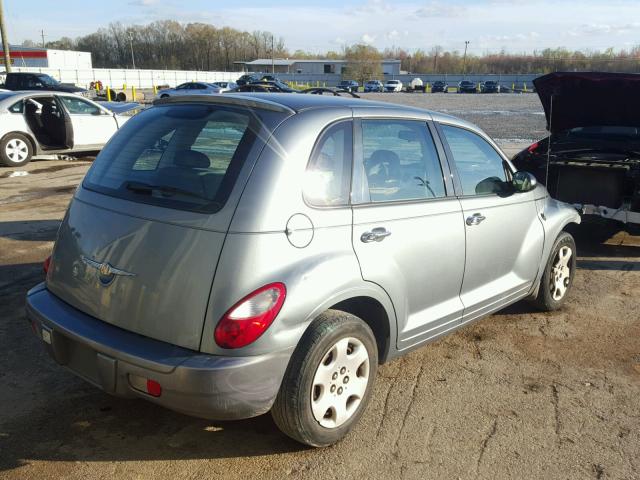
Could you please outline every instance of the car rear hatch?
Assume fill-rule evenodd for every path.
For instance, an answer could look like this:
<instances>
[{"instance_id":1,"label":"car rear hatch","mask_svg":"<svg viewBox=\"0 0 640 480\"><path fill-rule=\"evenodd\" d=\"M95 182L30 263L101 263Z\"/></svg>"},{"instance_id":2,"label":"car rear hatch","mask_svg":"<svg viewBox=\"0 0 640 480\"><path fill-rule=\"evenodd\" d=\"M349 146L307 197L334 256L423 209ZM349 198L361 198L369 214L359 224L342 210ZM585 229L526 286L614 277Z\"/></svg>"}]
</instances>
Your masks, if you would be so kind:
<instances>
[{"instance_id":1,"label":"car rear hatch","mask_svg":"<svg viewBox=\"0 0 640 480\"><path fill-rule=\"evenodd\" d=\"M212 101L190 97L186 100L172 100L134 116L114 137L99 155L76 193L60 229L47 279L47 289L74 307L102 321L145 336L195 350L199 349L206 308L217 264L239 195L261 150L273 129L292 112L283 107L230 97Z\"/></svg>"}]
</instances>

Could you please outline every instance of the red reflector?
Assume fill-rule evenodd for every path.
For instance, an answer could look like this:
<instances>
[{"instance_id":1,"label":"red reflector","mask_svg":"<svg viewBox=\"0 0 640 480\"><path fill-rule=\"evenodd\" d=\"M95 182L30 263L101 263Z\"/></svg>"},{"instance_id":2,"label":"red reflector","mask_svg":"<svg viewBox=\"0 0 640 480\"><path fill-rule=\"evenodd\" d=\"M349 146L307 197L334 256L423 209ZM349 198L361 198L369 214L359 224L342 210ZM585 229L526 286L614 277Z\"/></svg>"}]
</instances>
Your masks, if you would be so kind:
<instances>
[{"instance_id":1,"label":"red reflector","mask_svg":"<svg viewBox=\"0 0 640 480\"><path fill-rule=\"evenodd\" d=\"M45 274L48 273L50 267L51 261L51 256L48 256L45 260L43 264L43 269Z\"/></svg>"},{"instance_id":2,"label":"red reflector","mask_svg":"<svg viewBox=\"0 0 640 480\"><path fill-rule=\"evenodd\" d=\"M160 384L157 382L153 380L149 379L147 379L146 386L147 393L152 396L156 397L160 397L162 393L162 389Z\"/></svg>"},{"instance_id":3,"label":"red reflector","mask_svg":"<svg viewBox=\"0 0 640 480\"><path fill-rule=\"evenodd\" d=\"M539 146L539 142L536 142L532 144L526 150L530 153L534 153L534 152Z\"/></svg>"},{"instance_id":4,"label":"red reflector","mask_svg":"<svg viewBox=\"0 0 640 480\"><path fill-rule=\"evenodd\" d=\"M284 284L278 282L266 285L246 296L225 313L216 327L214 334L215 341L222 348L231 349L243 347L257 340L272 323L280 311L286 296L286 289Z\"/></svg>"}]
</instances>

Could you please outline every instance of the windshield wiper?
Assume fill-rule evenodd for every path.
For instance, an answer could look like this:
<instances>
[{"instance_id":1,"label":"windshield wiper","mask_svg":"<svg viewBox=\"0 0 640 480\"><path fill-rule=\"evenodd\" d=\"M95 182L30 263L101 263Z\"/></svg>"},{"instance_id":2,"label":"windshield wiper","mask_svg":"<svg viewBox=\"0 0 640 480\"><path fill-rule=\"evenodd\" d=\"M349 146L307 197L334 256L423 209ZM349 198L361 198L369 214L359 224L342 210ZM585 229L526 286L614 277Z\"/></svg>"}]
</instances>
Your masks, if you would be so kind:
<instances>
[{"instance_id":1,"label":"windshield wiper","mask_svg":"<svg viewBox=\"0 0 640 480\"><path fill-rule=\"evenodd\" d=\"M192 197L207 201L209 204L214 203L208 198L202 195L183 189L171 186L161 185L153 185L141 182L134 182L133 181L125 183L125 188L135 193L151 195L155 192L159 192L163 197L171 197L175 195L183 195Z\"/></svg>"}]
</instances>

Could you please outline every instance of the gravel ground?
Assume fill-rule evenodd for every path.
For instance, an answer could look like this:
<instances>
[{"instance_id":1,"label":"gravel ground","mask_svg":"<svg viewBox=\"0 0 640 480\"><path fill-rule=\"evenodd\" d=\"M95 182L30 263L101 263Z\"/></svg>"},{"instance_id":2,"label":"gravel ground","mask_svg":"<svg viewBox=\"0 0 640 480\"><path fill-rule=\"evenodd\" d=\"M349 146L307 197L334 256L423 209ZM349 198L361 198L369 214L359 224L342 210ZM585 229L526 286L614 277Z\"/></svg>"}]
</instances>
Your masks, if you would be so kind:
<instances>
[{"instance_id":1,"label":"gravel ground","mask_svg":"<svg viewBox=\"0 0 640 480\"><path fill-rule=\"evenodd\" d=\"M271 479L401 478L406 479L447 478L506 478L640 479L640 259L640 240L611 224L583 225L576 231L579 253L575 285L565 309L554 313L540 313L521 303L380 368L373 399L360 424L341 444L322 450L304 448L279 433L268 415L242 422L212 422L176 414L142 401L113 399L54 364L45 353L24 318L24 296L28 288L42 280L41 263L48 254L72 192L88 168L89 162L37 161L20 170L29 174L11 177L13 170L0 167L0 406L0 479L258 478ZM494 137L508 139L536 139L545 133L534 95L395 95L370 95L446 111L476 122Z\"/></svg>"}]
</instances>

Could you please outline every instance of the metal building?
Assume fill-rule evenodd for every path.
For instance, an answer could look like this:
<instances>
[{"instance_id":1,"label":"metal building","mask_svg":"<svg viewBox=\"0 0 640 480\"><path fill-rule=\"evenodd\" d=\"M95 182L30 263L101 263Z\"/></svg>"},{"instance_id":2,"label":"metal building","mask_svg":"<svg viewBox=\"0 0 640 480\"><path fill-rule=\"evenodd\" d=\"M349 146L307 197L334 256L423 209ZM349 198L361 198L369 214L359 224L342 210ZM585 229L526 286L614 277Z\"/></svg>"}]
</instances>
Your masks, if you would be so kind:
<instances>
[{"instance_id":1,"label":"metal building","mask_svg":"<svg viewBox=\"0 0 640 480\"><path fill-rule=\"evenodd\" d=\"M245 71L268 73L274 72L284 74L315 75L328 75L332 74L341 75L349 62L345 60L325 59L302 60L294 59L257 59L249 62L238 61L233 63L239 66ZM381 63L382 71L384 75L400 75L400 60L390 59L384 59Z\"/></svg>"},{"instance_id":2,"label":"metal building","mask_svg":"<svg viewBox=\"0 0 640 480\"><path fill-rule=\"evenodd\" d=\"M34 67L64 69L91 69L92 65L91 52L86 52L28 47L14 45L10 47L11 64L16 67ZM0 55L0 66L4 66L4 57Z\"/></svg>"}]
</instances>

